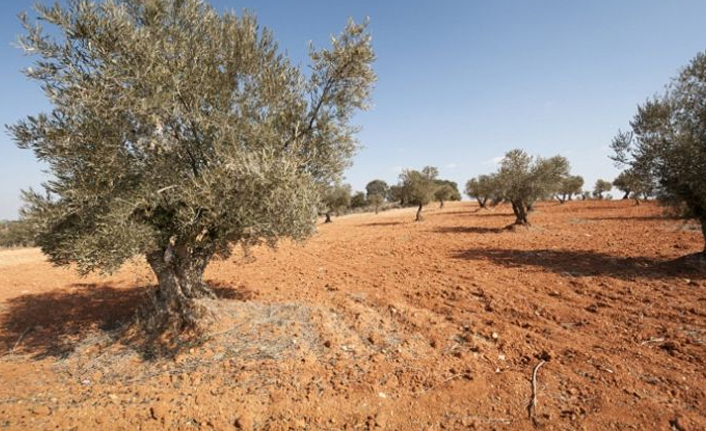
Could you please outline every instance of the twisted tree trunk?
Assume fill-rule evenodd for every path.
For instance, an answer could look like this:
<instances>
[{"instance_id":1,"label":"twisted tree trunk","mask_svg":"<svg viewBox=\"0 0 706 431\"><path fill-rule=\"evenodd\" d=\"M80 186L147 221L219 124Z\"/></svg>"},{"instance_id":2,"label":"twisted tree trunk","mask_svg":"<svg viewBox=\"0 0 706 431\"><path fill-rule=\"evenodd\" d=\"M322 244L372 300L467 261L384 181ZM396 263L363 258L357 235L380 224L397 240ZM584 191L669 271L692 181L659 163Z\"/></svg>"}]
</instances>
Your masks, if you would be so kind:
<instances>
[{"instance_id":1,"label":"twisted tree trunk","mask_svg":"<svg viewBox=\"0 0 706 431\"><path fill-rule=\"evenodd\" d=\"M487 200L488 198L486 197L482 199L478 197L477 196L477 200L479 204L480 208L485 208L486 206Z\"/></svg>"},{"instance_id":2,"label":"twisted tree trunk","mask_svg":"<svg viewBox=\"0 0 706 431\"><path fill-rule=\"evenodd\" d=\"M421 204L419 204L417 212L415 221L420 222L418 221L423 221L422 211L423 205Z\"/></svg>"},{"instance_id":3,"label":"twisted tree trunk","mask_svg":"<svg viewBox=\"0 0 706 431\"><path fill-rule=\"evenodd\" d=\"M177 332L187 329L198 329L200 321L208 311L204 306L198 304L196 300L202 298L215 296L203 280L203 274L213 254L210 250L195 249L184 244L170 245L166 249L154 251L146 256L147 260L158 279L158 287L154 294L152 304L153 309L146 310L145 322L148 330L160 332L171 329Z\"/></svg>"},{"instance_id":4,"label":"twisted tree trunk","mask_svg":"<svg viewBox=\"0 0 706 431\"><path fill-rule=\"evenodd\" d=\"M527 211L523 202L512 202L513 211L516 217L516 220L514 224L519 225L528 225L529 223L527 219Z\"/></svg>"}]
</instances>

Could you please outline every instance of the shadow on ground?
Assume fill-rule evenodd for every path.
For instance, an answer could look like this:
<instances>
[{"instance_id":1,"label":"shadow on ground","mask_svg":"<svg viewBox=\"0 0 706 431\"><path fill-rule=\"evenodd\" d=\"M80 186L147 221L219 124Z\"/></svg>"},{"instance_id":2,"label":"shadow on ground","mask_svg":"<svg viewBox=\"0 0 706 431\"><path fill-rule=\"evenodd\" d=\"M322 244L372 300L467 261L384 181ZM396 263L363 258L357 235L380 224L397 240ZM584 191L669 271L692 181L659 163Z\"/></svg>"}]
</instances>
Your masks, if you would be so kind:
<instances>
[{"instance_id":1,"label":"shadow on ground","mask_svg":"<svg viewBox=\"0 0 706 431\"><path fill-rule=\"evenodd\" d=\"M435 229L435 232L440 233L449 234L472 233L476 234L495 233L499 233L508 230L505 228L493 228L489 227L469 226L447 226Z\"/></svg>"},{"instance_id":2,"label":"shadow on ground","mask_svg":"<svg viewBox=\"0 0 706 431\"><path fill-rule=\"evenodd\" d=\"M574 276L607 276L626 279L632 279L645 277L654 278L671 278L675 277L706 278L706 264L701 254L688 255L674 260L659 260L643 257L618 257L606 254L589 251L565 250L537 250L525 251L509 249L475 249L463 250L456 253L451 257L458 259L489 261L510 268L518 268L530 266L557 273Z\"/></svg>"},{"instance_id":3,"label":"shadow on ground","mask_svg":"<svg viewBox=\"0 0 706 431\"><path fill-rule=\"evenodd\" d=\"M8 353L29 354L38 359L49 356L63 357L72 352L77 344L89 333L114 331L133 319L138 308L148 297L149 292L156 286L145 286L126 288L117 288L109 283L81 283L71 285L69 289L64 288L42 293L21 295L7 300L0 309L0 355ZM253 297L253 291L241 288L233 288L213 283L208 283L219 298L244 301Z\"/></svg>"}]
</instances>

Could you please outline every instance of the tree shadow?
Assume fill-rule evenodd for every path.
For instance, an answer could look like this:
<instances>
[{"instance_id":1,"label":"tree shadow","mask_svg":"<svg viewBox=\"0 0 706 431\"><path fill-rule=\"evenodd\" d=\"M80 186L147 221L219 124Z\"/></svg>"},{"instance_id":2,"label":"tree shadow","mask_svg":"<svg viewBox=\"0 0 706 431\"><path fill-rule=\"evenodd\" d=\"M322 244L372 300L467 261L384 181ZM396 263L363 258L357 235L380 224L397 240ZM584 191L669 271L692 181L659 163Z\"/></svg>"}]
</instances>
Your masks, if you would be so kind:
<instances>
[{"instance_id":1,"label":"tree shadow","mask_svg":"<svg viewBox=\"0 0 706 431\"><path fill-rule=\"evenodd\" d=\"M439 233L454 234L472 233L481 234L494 233L498 233L508 230L504 228L479 227L477 226L448 226L446 227L440 227L435 229L435 232Z\"/></svg>"},{"instance_id":2,"label":"tree shadow","mask_svg":"<svg viewBox=\"0 0 706 431\"><path fill-rule=\"evenodd\" d=\"M65 288L34 294L26 294L8 299L0 310L0 355L7 353L29 354L36 359L47 357L67 357L88 334L97 332L112 335L120 328L134 320L137 310L147 300L149 293L157 286L143 286L127 288L117 288L109 283L77 283ZM243 301L252 298L254 292L241 288L234 288L219 284L209 283L218 298Z\"/></svg>"},{"instance_id":3,"label":"tree shadow","mask_svg":"<svg viewBox=\"0 0 706 431\"><path fill-rule=\"evenodd\" d=\"M400 225L405 224L405 222L397 221L393 221L389 222L379 222L365 223L360 226L389 226Z\"/></svg>"},{"instance_id":4,"label":"tree shadow","mask_svg":"<svg viewBox=\"0 0 706 431\"><path fill-rule=\"evenodd\" d=\"M590 251L568 250L527 250L497 249L473 249L460 251L451 257L458 259L475 260L488 260L500 265L510 268L517 268L532 266L560 274L575 276L607 276L624 279L646 278L670 278L677 277L704 278L706 274L706 264L701 254L688 255L672 260L660 260L644 257L619 257Z\"/></svg>"},{"instance_id":5,"label":"tree shadow","mask_svg":"<svg viewBox=\"0 0 706 431\"><path fill-rule=\"evenodd\" d=\"M628 221L641 221L639 220L648 221L686 221L683 219L666 215L651 215L649 216L611 216L589 217L583 217L588 220L603 221L623 220Z\"/></svg>"}]
</instances>

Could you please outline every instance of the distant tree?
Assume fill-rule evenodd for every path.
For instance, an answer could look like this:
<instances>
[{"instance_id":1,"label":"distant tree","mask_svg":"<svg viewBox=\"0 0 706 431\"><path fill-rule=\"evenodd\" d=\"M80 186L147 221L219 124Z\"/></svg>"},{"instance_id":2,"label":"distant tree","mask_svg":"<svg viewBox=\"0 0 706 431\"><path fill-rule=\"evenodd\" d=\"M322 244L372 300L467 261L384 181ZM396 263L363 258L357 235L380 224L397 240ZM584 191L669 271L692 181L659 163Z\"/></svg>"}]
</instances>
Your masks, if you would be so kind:
<instances>
[{"instance_id":1,"label":"distant tree","mask_svg":"<svg viewBox=\"0 0 706 431\"><path fill-rule=\"evenodd\" d=\"M598 179L595 184L593 192L593 196L598 199L604 199L603 193L607 192L611 190L613 186L611 182L602 179Z\"/></svg>"},{"instance_id":2,"label":"distant tree","mask_svg":"<svg viewBox=\"0 0 706 431\"><path fill-rule=\"evenodd\" d=\"M423 206L427 204L432 200L434 192L436 188L435 180L438 175L438 168L427 166L420 171L412 170L404 170L400 176L400 186L403 201L413 205L417 205L418 209L416 215L416 221L423 221L422 211Z\"/></svg>"},{"instance_id":3,"label":"distant tree","mask_svg":"<svg viewBox=\"0 0 706 431\"><path fill-rule=\"evenodd\" d=\"M333 185L327 188L322 201L324 209L325 223L332 223L331 215L334 213L338 216L347 208L351 205L351 185Z\"/></svg>"},{"instance_id":4,"label":"distant tree","mask_svg":"<svg viewBox=\"0 0 706 431\"><path fill-rule=\"evenodd\" d=\"M453 189L449 184L443 184L436 187L434 194L434 199L440 203L440 209L443 209L445 201L450 200L458 191Z\"/></svg>"},{"instance_id":5,"label":"distant tree","mask_svg":"<svg viewBox=\"0 0 706 431\"><path fill-rule=\"evenodd\" d=\"M611 144L615 152L612 160L635 171L642 178L648 178L653 182L657 198L675 212L686 218L694 219L700 222L703 235L706 241L706 175L704 169L706 165L706 52L700 52L679 74L669 85L665 94L659 95L639 106L631 124L631 132L619 132ZM702 253L706 258L706 244Z\"/></svg>"},{"instance_id":6,"label":"distant tree","mask_svg":"<svg viewBox=\"0 0 706 431\"><path fill-rule=\"evenodd\" d=\"M220 13L203 0L127 0L95 2L74 0L48 6L36 5L37 23L52 26L46 31L22 15L27 34L19 40L26 52L39 58L25 74L40 84L51 105L50 112L29 117L9 128L19 148L30 149L49 169L53 179L44 186L47 193L27 192L26 216L37 232L37 243L55 265L75 265L81 273L114 271L133 256L144 255L159 280L144 320L146 329L177 333L187 328L199 329L199 318L209 313L200 297L214 296L202 276L213 256L227 257L235 245L263 243L273 245L281 238L303 239L313 234L321 185L335 180L349 164L356 147L351 120L357 111L365 108L375 76L371 66L374 56L365 26L350 22L328 49L310 50L311 67L307 73L278 48L270 31L260 27L252 14Z\"/></svg>"},{"instance_id":7,"label":"distant tree","mask_svg":"<svg viewBox=\"0 0 706 431\"><path fill-rule=\"evenodd\" d=\"M562 179L561 183L559 185L556 195L557 199L562 203L566 202L568 200L572 200L573 195L580 194L584 183L583 177L577 175L575 176L568 176Z\"/></svg>"},{"instance_id":8,"label":"distant tree","mask_svg":"<svg viewBox=\"0 0 706 431\"><path fill-rule=\"evenodd\" d=\"M368 201L371 206L373 206L374 210L375 210L375 214L378 214L380 206L384 203L384 199L382 195L376 194L374 194L369 197Z\"/></svg>"},{"instance_id":9,"label":"distant tree","mask_svg":"<svg viewBox=\"0 0 706 431\"><path fill-rule=\"evenodd\" d=\"M567 159L561 156L555 156L550 158L532 157L522 150L517 149L507 152L500 163L500 167L497 174L498 188L504 199L512 204L513 211L516 217L515 225L529 225L527 214L534 202L541 197L549 195L555 191L561 182L569 174L569 164Z\"/></svg>"},{"instance_id":10,"label":"distant tree","mask_svg":"<svg viewBox=\"0 0 706 431\"><path fill-rule=\"evenodd\" d=\"M350 207L353 208L359 208L367 206L368 203L366 197L365 193L361 191L357 191L351 198L350 203Z\"/></svg>"},{"instance_id":11,"label":"distant tree","mask_svg":"<svg viewBox=\"0 0 706 431\"><path fill-rule=\"evenodd\" d=\"M441 179L435 179L435 183L438 189L444 186L448 186L449 191L449 195L445 199L445 201L460 201L462 197L459 191L457 183L453 181Z\"/></svg>"},{"instance_id":12,"label":"distant tree","mask_svg":"<svg viewBox=\"0 0 706 431\"><path fill-rule=\"evenodd\" d=\"M378 179L371 181L365 186L368 200L374 195L379 195L384 198L388 196L389 188L388 184L382 180Z\"/></svg>"},{"instance_id":13,"label":"distant tree","mask_svg":"<svg viewBox=\"0 0 706 431\"><path fill-rule=\"evenodd\" d=\"M30 224L24 219L8 221L4 220L0 221L0 247L28 247L34 245L34 233Z\"/></svg>"},{"instance_id":14,"label":"distant tree","mask_svg":"<svg viewBox=\"0 0 706 431\"><path fill-rule=\"evenodd\" d=\"M622 199L634 198L636 205L639 205L641 197L646 199L651 193L653 187L649 178L644 175L642 176L635 170L628 168L619 174L613 182L613 186L614 186L624 193Z\"/></svg>"},{"instance_id":15,"label":"distant tree","mask_svg":"<svg viewBox=\"0 0 706 431\"><path fill-rule=\"evenodd\" d=\"M591 192L587 191L582 191L580 194L581 198L583 201L587 200L591 198Z\"/></svg>"},{"instance_id":16,"label":"distant tree","mask_svg":"<svg viewBox=\"0 0 706 431\"><path fill-rule=\"evenodd\" d=\"M498 197L499 189L497 182L497 177L494 173L490 175L479 175L478 177L468 180L466 184L465 191L466 195L471 198L476 199L481 209L482 208L486 208L487 203L492 201Z\"/></svg>"},{"instance_id":17,"label":"distant tree","mask_svg":"<svg viewBox=\"0 0 706 431\"><path fill-rule=\"evenodd\" d=\"M398 185L393 185L388 188L387 200L391 202L399 202L400 205L404 206L408 203L405 200L405 194L402 186Z\"/></svg>"}]
</instances>

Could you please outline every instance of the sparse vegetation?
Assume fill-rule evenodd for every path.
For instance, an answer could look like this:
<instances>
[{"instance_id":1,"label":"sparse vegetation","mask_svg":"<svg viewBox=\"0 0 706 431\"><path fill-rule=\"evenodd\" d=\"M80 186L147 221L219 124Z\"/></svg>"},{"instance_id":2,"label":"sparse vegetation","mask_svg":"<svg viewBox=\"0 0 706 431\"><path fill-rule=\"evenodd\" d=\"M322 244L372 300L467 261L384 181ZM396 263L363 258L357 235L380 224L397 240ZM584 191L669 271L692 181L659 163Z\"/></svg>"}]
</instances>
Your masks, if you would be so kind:
<instances>
[{"instance_id":1,"label":"sparse vegetation","mask_svg":"<svg viewBox=\"0 0 706 431\"><path fill-rule=\"evenodd\" d=\"M0 247L6 248L9 247L28 247L34 245L34 234L32 228L26 220L14 220L10 221L4 220L0 222Z\"/></svg>"}]
</instances>

